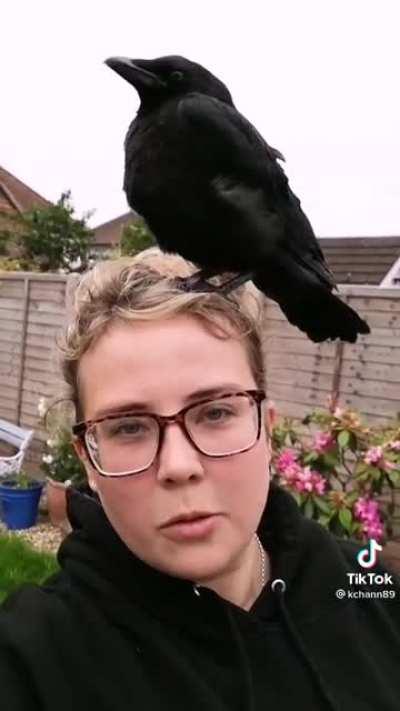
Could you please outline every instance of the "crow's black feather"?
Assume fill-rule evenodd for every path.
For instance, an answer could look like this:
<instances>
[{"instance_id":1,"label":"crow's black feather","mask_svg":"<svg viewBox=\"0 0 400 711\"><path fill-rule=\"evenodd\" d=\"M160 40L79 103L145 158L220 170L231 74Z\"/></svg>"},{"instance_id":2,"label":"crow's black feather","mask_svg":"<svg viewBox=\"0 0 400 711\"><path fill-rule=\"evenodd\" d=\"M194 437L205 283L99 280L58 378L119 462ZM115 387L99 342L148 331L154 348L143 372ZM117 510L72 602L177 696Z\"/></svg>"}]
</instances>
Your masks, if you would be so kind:
<instances>
[{"instance_id":1,"label":"crow's black feather","mask_svg":"<svg viewBox=\"0 0 400 711\"><path fill-rule=\"evenodd\" d=\"M288 320L317 342L330 338L340 338L354 343L358 333L369 333L368 324L333 293L336 284L308 219L302 210L300 202L291 189L279 160L283 160L282 154L267 143L247 119L238 112L225 85L204 68L182 57L173 56L149 60L111 59L106 62L137 89L141 100L139 111L129 129L125 142L125 172L124 187L129 205L144 217L163 250L178 253L193 262L208 275L221 272L251 273L253 281L262 292L279 303Z\"/></svg>"}]
</instances>

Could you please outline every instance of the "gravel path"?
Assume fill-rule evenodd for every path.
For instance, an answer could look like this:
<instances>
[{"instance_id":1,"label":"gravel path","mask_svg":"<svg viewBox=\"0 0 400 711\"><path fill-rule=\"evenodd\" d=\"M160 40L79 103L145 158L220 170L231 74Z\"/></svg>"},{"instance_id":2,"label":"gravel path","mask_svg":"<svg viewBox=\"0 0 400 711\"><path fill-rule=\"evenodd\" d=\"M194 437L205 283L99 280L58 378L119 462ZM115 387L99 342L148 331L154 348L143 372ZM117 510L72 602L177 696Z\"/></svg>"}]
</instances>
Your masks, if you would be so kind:
<instances>
[{"instance_id":1,"label":"gravel path","mask_svg":"<svg viewBox=\"0 0 400 711\"><path fill-rule=\"evenodd\" d=\"M49 552L55 555L65 535L57 528L47 522L39 522L38 524L28 529L10 531L0 522L0 533L8 533L11 535L15 535L27 541L32 547L41 552Z\"/></svg>"}]
</instances>

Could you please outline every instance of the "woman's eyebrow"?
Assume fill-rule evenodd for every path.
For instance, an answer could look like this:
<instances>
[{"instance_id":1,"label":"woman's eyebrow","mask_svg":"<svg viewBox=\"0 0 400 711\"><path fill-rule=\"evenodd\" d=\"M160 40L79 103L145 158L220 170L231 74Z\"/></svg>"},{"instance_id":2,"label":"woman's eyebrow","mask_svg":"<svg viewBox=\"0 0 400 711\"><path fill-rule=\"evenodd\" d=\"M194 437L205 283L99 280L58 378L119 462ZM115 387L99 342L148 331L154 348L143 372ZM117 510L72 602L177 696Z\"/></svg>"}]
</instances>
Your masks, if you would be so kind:
<instances>
[{"instance_id":1,"label":"woman's eyebrow","mask_svg":"<svg viewBox=\"0 0 400 711\"><path fill-rule=\"evenodd\" d=\"M138 401L130 401L125 403L110 404L110 405L102 408L93 415L92 420L106 415L133 410L155 411L150 402L149 403ZM211 397L222 392L227 390L240 391L244 389L244 386L237 383L223 383L219 385L211 387L198 389L184 397L183 401L185 404L197 399Z\"/></svg>"}]
</instances>

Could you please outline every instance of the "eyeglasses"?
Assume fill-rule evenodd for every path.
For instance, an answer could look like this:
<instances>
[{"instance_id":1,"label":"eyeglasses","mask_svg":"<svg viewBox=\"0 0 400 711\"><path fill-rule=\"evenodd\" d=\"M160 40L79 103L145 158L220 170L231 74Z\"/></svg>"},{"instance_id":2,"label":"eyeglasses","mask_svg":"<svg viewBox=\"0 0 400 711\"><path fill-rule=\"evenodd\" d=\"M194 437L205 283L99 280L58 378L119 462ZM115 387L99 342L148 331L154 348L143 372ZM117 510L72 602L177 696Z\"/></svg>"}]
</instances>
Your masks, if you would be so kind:
<instances>
[{"instance_id":1,"label":"eyeglasses","mask_svg":"<svg viewBox=\"0 0 400 711\"><path fill-rule=\"evenodd\" d=\"M73 434L81 440L91 463L100 475L108 477L122 477L141 473L152 466L161 449L167 424L176 422L197 451L209 457L226 457L246 451L252 448L259 439L261 430L261 402L267 397L263 390L250 390L224 394L216 398L201 400L182 409L174 415L164 416L153 413L133 412L116 413L96 419L75 424L72 428Z\"/></svg>"}]
</instances>

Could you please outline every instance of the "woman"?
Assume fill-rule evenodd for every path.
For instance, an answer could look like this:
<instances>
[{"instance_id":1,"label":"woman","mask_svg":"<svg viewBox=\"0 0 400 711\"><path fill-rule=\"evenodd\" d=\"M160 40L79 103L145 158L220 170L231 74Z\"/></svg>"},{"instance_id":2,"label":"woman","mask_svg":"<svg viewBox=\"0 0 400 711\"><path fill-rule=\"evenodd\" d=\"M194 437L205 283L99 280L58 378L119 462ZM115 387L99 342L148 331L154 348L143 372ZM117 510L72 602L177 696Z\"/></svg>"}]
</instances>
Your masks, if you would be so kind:
<instances>
[{"instance_id":1,"label":"woman","mask_svg":"<svg viewBox=\"0 0 400 711\"><path fill-rule=\"evenodd\" d=\"M27 586L8 598L0 610L0 696L6 711L93 709L107 711L142 708L151 711L170 709L249 711L269 708L344 711L394 711L399 708L400 613L398 580L386 580L397 599L342 597L341 591L371 591L375 586L350 584L348 574L364 571L357 562L358 544L335 538L318 524L303 517L291 496L269 479L271 451L261 330L261 311L249 284L238 288L229 298L213 293L182 293L172 277L192 274L195 266L153 248L136 256L98 265L83 278L75 294L74 311L61 348L63 373L76 409L75 448L87 471L88 486L86 492L69 489L68 512L73 529L57 553L61 570L43 586ZM377 562L373 571L391 576Z\"/></svg>"}]
</instances>

